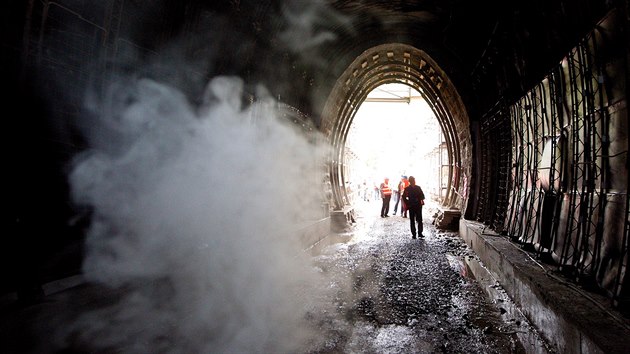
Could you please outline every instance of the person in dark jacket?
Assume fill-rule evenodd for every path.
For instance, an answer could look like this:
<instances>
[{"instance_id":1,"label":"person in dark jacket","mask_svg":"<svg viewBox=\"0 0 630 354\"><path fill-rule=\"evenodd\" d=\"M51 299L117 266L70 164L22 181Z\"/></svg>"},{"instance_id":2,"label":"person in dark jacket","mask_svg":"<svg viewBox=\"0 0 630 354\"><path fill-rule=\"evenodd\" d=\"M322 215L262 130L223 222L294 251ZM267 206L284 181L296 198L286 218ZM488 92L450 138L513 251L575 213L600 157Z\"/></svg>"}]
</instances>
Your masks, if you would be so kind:
<instances>
[{"instance_id":1,"label":"person in dark jacket","mask_svg":"<svg viewBox=\"0 0 630 354\"><path fill-rule=\"evenodd\" d=\"M418 236L423 238L422 208L425 197L421 187L416 185L415 177L411 176L409 178L410 185L403 191L403 200L406 204L408 208L409 214L410 226L413 240L416 238L416 222L418 225Z\"/></svg>"}]
</instances>

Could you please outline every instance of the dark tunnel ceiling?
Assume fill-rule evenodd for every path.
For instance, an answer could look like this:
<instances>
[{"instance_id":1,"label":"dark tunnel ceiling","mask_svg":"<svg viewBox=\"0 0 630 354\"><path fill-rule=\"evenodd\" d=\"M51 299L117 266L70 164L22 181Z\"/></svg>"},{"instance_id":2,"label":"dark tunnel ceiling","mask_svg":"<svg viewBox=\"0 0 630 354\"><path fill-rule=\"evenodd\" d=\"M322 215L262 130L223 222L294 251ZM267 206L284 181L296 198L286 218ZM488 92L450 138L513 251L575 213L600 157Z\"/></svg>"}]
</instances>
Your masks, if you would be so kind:
<instances>
[{"instance_id":1,"label":"dark tunnel ceiling","mask_svg":"<svg viewBox=\"0 0 630 354\"><path fill-rule=\"evenodd\" d=\"M353 43L369 42L372 38L381 38L387 36L409 40L415 37L422 38L428 46L438 46L460 60L462 65L469 70L473 68L486 46L497 21L506 10L503 1L490 1L472 2L468 0L452 1L437 0L391 1L387 0L359 1L320 1L349 19L353 30L346 28L338 28L341 32L339 37ZM134 5L146 11L138 35L144 37L144 42L153 42L161 37L156 38L154 34L166 28L170 28L173 34L187 29L187 24L191 22L216 21L224 22L241 35L253 36L259 46L274 42L269 37L279 32L284 25L281 14L284 8L293 8L296 12L306 3L318 3L318 1L289 1L285 2L258 0L234 0L227 2L184 0L180 2L171 2L160 8L144 6L142 0L136 0Z\"/></svg>"},{"instance_id":2,"label":"dark tunnel ceiling","mask_svg":"<svg viewBox=\"0 0 630 354\"><path fill-rule=\"evenodd\" d=\"M203 33L206 48L190 50L194 55L206 57L212 64L207 74L235 74L252 81L273 78L276 85L272 90L285 97L296 92L307 92L314 81L324 94L350 62L365 50L384 43L403 42L427 52L450 77L470 107L473 92L482 92L488 97L482 112L494 103L499 96L512 95L516 97L542 78L548 69L560 60L606 11L604 1L589 0L485 1L455 0L426 0L406 1L376 0L354 1L343 0L315 1L294 1L236 0L227 1L197 0L167 1L162 7L148 6L148 0L137 0L126 3L127 8L135 7L143 13L141 22L124 24L137 40L148 48L158 48L173 38L187 36L192 31ZM318 49L328 60L326 68L313 67L299 61L300 54L290 53L279 45L278 35L287 27L285 11L299 11L316 3L321 21L316 23L322 30L333 31L338 39ZM291 103L309 113L309 98L297 97ZM294 79L296 75L306 81L297 87ZM341 24L339 17L349 20Z\"/></svg>"}]
</instances>

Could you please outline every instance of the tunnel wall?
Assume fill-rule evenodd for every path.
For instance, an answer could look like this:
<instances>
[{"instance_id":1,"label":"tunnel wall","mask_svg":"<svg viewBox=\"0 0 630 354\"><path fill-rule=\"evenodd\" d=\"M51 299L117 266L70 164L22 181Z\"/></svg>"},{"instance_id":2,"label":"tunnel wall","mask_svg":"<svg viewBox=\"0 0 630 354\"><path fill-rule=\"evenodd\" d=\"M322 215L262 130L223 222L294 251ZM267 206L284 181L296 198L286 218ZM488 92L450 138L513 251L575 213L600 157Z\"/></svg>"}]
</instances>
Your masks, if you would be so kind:
<instances>
[{"instance_id":1,"label":"tunnel wall","mask_svg":"<svg viewBox=\"0 0 630 354\"><path fill-rule=\"evenodd\" d=\"M629 296L627 267L629 246L628 165L627 57L628 51L626 34L622 32L624 17L613 11L554 67L549 72L546 77L515 102L503 102L481 121L482 167L480 175L483 193L476 214L476 218L557 266L567 276L586 287L607 294L618 306L627 309Z\"/></svg>"},{"instance_id":2,"label":"tunnel wall","mask_svg":"<svg viewBox=\"0 0 630 354\"><path fill-rule=\"evenodd\" d=\"M11 292L22 288L36 297L41 295L41 284L81 272L86 229L90 221L90 211L73 204L70 200L67 178L74 158L86 149L86 134L90 139L100 135L99 128L86 111L87 92L105 95L102 89L112 80L123 78L148 78L168 84L185 94L192 106L198 106L210 78L220 75L237 76L245 82L241 102L245 106L253 102L257 92L277 99L281 115L303 129L310 142L321 138L311 125L310 96L314 69L302 61L279 38L287 20L282 15L279 3L264 1L243 2L153 1L108 0L98 1L29 1L7 1L0 6L7 22L2 27L13 31L2 38L4 67L7 78L4 92L10 92L8 111L20 112L8 125L7 151L14 151L9 162L14 172L11 177L9 235L0 253L0 292ZM313 215L303 213L296 222L307 243L312 244L326 228L329 209L323 194L322 204ZM329 181L321 165L321 173L307 176L314 186L324 185L321 194L330 193ZM313 163L324 164L314 157Z\"/></svg>"},{"instance_id":3,"label":"tunnel wall","mask_svg":"<svg viewBox=\"0 0 630 354\"><path fill-rule=\"evenodd\" d=\"M44 247L46 254L34 256L40 260L50 258L79 259L78 240L82 223L73 218L72 228L67 222L73 211L68 209L66 196L37 194L45 190L65 194L65 162L82 148L83 142L72 132L73 117L78 115L85 87L95 72L108 73L121 63L130 66L138 62L146 62L178 33L188 34L202 29L206 20L233 28L240 41L223 33L202 39L205 45L177 48L185 57L209 59L208 73L184 66L167 65L178 74L166 71L165 63L153 63L157 72L176 86L175 78L184 78L186 84L205 82L210 71L242 76L253 81L265 75L281 86L275 89L288 102L290 93L297 94L290 103L304 112L318 112L310 104L309 91L321 86L325 94L345 68L363 49L396 40L422 48L429 46L433 36L422 27L398 27L402 35L378 37L377 33L387 33L386 28L377 27L370 36L345 34L345 39L338 45L348 52L330 52L348 61L327 58L326 64L337 62L345 65L327 65L324 69L304 66L283 48L278 48L275 37L281 24L265 15L279 10L266 2L251 2L249 11L239 1L212 5L225 16L224 9L236 9L225 18L201 11L199 2L168 2L160 6L148 6L140 1L109 0L98 2L64 1L27 1L18 12L7 11L5 16L22 21L15 26L23 30L9 49L14 58L21 58L24 62L8 68L16 78L5 84L9 90L19 87L19 74L38 76L37 88L30 88L10 103L19 110L27 107L13 135L10 148L26 146L27 156L35 158L14 166L24 171L17 174L10 201L24 208L16 213L15 233L26 240L16 253L13 246L5 247L4 269L11 269L13 260L26 253L33 257L35 248ZM623 235L603 243L605 229L611 235L617 211L627 207L627 162L623 165L624 138L606 141L610 164L600 164L598 171L610 171L602 178L588 178L588 183L579 182L570 187L554 188L555 194L537 184L550 171L567 171L561 181L568 184L570 170L590 176L583 161L569 166L568 157L558 163L537 165L532 161L525 163L524 156L535 157L541 164L544 155L568 154L575 135L559 134L549 137L550 128L513 137L513 128L526 123L532 114L527 105L543 112L535 102L575 96L565 93L584 91L579 87L571 92L561 84L580 52L567 61L567 69L557 68L549 74L547 83L541 83L520 101L495 103L495 91L483 90L484 101L477 107L470 104L449 107L453 116L461 119L453 129L462 145L462 156L475 155L454 168L464 171L453 178L458 184L452 201L458 205L468 199L476 203L469 214L506 233L513 229L514 240L532 245L565 263L567 271L578 263L576 274L603 274L610 278L596 286L609 282L621 294L625 268L619 263L627 258L628 225L615 224ZM520 20L533 16L533 22L552 18L554 13L568 11L565 22L540 32L544 38L531 38L522 53L544 64L559 50L565 51L565 39L576 33L575 26L598 8L581 5L599 2L586 0L575 2L553 2L554 12L540 11L543 1L524 8ZM627 132L626 96L622 68L628 45L603 45L613 32L604 23L594 46L598 65L613 72L603 76L606 96L605 110L610 131ZM486 88L498 89L491 74L484 71L484 63L502 60L512 65L512 56L486 49L487 56L473 69L473 84L489 82ZM498 108L479 121L479 142L474 153L468 137L469 127L463 115L468 111L482 111L489 105ZM583 221L583 197L594 206L592 215L599 215L595 224L595 238L569 235L584 235L593 228ZM444 87L468 98L470 93L462 88L468 72L462 69L458 81ZM559 114L563 102L544 103L551 112L540 118L542 123ZM434 51L428 52L453 79L456 72ZM36 121L39 109L53 111L51 117L65 117L44 122ZM44 94L57 105L35 107L36 96ZM563 46L548 45L549 51L541 53L535 43L553 43L559 37ZM580 256L583 249L597 249L592 254L606 253L606 257ZM621 186L618 193L610 187L592 187L592 183ZM567 245L573 256L569 259L557 245ZM33 125L44 127L37 136L29 133ZM504 80L500 89L521 88ZM515 76L519 68L512 67L507 74ZM213 55L213 52L231 52L235 55ZM477 125L478 116L472 116L471 124ZM622 54L612 48L627 48ZM313 77L324 77L324 85ZM471 174L473 163L480 168ZM37 161L54 162L54 167ZM192 35L185 37L192 41L199 38ZM550 90L565 92L551 95ZM519 138L521 146L512 145ZM330 187L330 179L322 183ZM606 271L616 267L619 271Z\"/></svg>"},{"instance_id":4,"label":"tunnel wall","mask_svg":"<svg viewBox=\"0 0 630 354\"><path fill-rule=\"evenodd\" d=\"M85 69L89 67L101 71L106 68L103 53L111 49L113 44L110 2L74 2L72 9L58 2L24 1L3 3L3 12L11 19L2 25L21 29L19 36L12 40L3 35L3 59L14 58L15 62L2 67L6 72L3 92L11 92L5 108L16 113L7 122L6 151L10 151L11 180L8 203L11 207L9 230L0 254L0 292L17 291L19 299L29 303L44 294L40 284L79 273L83 254L84 212L74 209L68 201L69 188L66 174L69 162L74 155L83 148L83 141L72 125L81 109L80 104L90 73Z\"/></svg>"}]
</instances>

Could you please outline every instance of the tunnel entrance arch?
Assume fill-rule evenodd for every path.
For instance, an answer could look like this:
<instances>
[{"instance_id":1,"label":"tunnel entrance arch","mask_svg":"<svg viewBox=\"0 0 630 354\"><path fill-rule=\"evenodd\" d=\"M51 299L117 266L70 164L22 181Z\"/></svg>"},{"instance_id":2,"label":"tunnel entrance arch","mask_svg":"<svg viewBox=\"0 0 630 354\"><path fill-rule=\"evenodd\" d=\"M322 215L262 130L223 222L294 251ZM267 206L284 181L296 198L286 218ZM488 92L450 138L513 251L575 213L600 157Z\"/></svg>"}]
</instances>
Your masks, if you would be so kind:
<instances>
[{"instance_id":1,"label":"tunnel entrance arch","mask_svg":"<svg viewBox=\"0 0 630 354\"><path fill-rule=\"evenodd\" d=\"M448 158L445 196L441 206L448 209L455 209L463 213L467 202L472 160L472 147L468 116L461 98L445 73L425 52L409 45L398 43L391 43L374 47L365 51L352 62L337 80L324 106L320 128L333 148L328 162L331 193L331 206L334 211L340 211L351 207L351 201L344 186L347 169L345 154L346 139L356 113L370 92L381 85L392 83L401 83L412 87L423 95L437 118L443 134Z\"/></svg>"}]
</instances>

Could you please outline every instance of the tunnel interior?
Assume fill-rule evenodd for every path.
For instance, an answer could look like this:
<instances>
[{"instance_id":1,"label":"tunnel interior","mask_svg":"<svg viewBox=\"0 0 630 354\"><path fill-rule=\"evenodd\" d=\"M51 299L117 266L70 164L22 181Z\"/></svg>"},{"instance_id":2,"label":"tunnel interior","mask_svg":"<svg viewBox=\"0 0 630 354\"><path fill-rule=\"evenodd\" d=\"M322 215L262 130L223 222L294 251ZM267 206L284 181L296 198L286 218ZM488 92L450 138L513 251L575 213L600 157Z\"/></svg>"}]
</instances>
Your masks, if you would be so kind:
<instances>
[{"instance_id":1,"label":"tunnel interior","mask_svg":"<svg viewBox=\"0 0 630 354\"><path fill-rule=\"evenodd\" d=\"M123 76L128 84L144 78L176 88L192 111L203 108L206 83L217 77L239 77L240 86L224 99L239 107L253 107L271 97L284 116L313 140L324 140L331 148L328 156L311 164L322 170L305 178L322 189L322 204L315 215L301 215L300 222L329 218L352 207L344 185L348 168L344 154L349 130L362 102L371 91L383 84L396 83L412 86L426 98L442 130L448 157L448 181L442 207L508 240L537 259L557 267L569 282L605 296L620 312L630 313L630 199L628 195L628 98L629 76L628 1L579 0L484 2L422 0L414 1L338 1L306 2L302 9L293 2L255 1L208 2L191 0L158 4L140 0L113 0L94 2L68 1L10 1L3 4L3 66L7 107L21 114L8 122L5 152L12 167L10 195L11 211L7 219L10 232L2 258L2 292L15 292L29 300L40 298L42 283L81 273L86 234L92 221L90 211L74 205L69 196L68 176L74 159L89 147L89 135L100 136L86 110L86 92L104 94L108 83ZM115 146L102 137L99 142L115 151Z\"/></svg>"}]
</instances>

